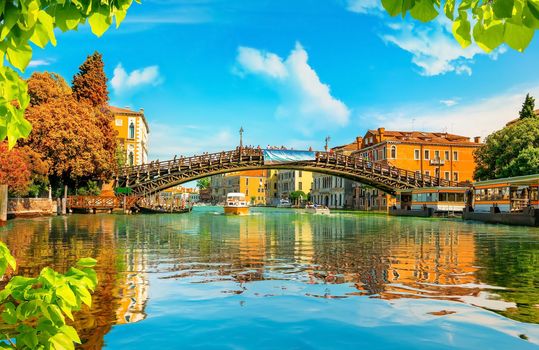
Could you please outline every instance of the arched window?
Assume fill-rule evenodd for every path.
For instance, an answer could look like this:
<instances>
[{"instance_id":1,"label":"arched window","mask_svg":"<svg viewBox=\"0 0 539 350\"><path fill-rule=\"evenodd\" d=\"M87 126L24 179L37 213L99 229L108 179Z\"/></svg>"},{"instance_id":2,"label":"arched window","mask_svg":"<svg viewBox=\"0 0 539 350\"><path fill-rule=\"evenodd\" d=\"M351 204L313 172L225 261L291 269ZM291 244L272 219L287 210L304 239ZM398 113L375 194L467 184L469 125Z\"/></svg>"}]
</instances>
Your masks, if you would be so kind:
<instances>
[{"instance_id":1,"label":"arched window","mask_svg":"<svg viewBox=\"0 0 539 350\"><path fill-rule=\"evenodd\" d=\"M397 150L395 145L391 146L391 157L392 159L396 159L397 155Z\"/></svg>"},{"instance_id":2,"label":"arched window","mask_svg":"<svg viewBox=\"0 0 539 350\"><path fill-rule=\"evenodd\" d=\"M132 151L130 151L128 157L129 165L132 166L134 165L134 155Z\"/></svg>"},{"instance_id":3,"label":"arched window","mask_svg":"<svg viewBox=\"0 0 539 350\"><path fill-rule=\"evenodd\" d=\"M133 139L134 137L135 139L135 126L133 122L131 122L129 126L129 138Z\"/></svg>"}]
</instances>

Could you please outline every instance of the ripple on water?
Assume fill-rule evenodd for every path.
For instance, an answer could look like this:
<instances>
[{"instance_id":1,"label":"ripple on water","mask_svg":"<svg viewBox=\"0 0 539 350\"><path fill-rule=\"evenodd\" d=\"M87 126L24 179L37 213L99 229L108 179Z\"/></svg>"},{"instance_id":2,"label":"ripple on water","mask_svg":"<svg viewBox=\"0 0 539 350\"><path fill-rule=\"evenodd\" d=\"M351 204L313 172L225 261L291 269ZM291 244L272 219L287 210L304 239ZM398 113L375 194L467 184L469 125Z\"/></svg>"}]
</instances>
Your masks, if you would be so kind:
<instances>
[{"instance_id":1,"label":"ripple on water","mask_svg":"<svg viewBox=\"0 0 539 350\"><path fill-rule=\"evenodd\" d=\"M143 343L145 348L197 347L202 348L347 348L363 346L378 348L530 348L538 346L539 296L536 282L539 278L539 230L467 223L456 220L425 220L356 214L306 215L297 211L256 209L255 215L229 218L214 208L198 208L191 215L75 215L67 217L14 220L0 230L0 238L6 241L16 256L22 273L37 274L42 267L51 265L64 270L81 256L92 256L98 259L99 288L94 295L94 307L79 314L76 326L85 341L85 348L101 349L104 339L109 348L135 348Z\"/></svg>"}]
</instances>

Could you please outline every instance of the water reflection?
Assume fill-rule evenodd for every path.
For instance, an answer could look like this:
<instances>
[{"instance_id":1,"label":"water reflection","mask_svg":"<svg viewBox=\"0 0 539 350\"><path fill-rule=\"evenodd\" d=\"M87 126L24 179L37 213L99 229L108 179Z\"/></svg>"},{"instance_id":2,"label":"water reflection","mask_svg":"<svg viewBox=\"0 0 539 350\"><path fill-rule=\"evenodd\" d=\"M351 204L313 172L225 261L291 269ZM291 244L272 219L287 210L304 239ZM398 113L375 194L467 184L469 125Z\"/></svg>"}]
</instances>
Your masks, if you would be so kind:
<instances>
[{"instance_id":1,"label":"water reflection","mask_svg":"<svg viewBox=\"0 0 539 350\"><path fill-rule=\"evenodd\" d=\"M352 214L321 216L283 210L259 210L246 217L225 217L212 208L185 215L144 215L136 216L86 215L13 221L0 230L0 238L11 248L19 263L19 274L36 275L45 265L65 270L80 257L91 256L98 260L97 272L100 283L94 297L94 307L78 313L76 326L84 340L83 349L100 349L103 345L103 338L113 325L137 322L145 319L152 286L149 282L153 273L158 280L180 281L194 284L215 285L223 295L241 294L250 289L255 281L290 281L307 285L345 285L351 288L331 290L324 289L319 293L304 293L303 297L351 298L363 295L384 300L407 298L457 301L490 309L517 320L539 324L539 230L464 223L457 220L431 220ZM257 290L256 295L272 297L276 290Z\"/></svg>"}]
</instances>

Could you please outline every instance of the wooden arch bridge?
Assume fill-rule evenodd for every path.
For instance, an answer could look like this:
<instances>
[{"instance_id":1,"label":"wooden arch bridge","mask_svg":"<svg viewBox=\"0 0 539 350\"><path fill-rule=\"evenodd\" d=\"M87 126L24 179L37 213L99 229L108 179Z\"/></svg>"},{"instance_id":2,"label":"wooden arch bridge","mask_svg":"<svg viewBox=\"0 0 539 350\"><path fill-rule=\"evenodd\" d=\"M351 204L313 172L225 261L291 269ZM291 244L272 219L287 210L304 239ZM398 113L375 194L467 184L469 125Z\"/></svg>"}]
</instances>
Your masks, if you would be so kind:
<instances>
[{"instance_id":1,"label":"wooden arch bridge","mask_svg":"<svg viewBox=\"0 0 539 350\"><path fill-rule=\"evenodd\" d=\"M264 159L264 151L259 149L240 149L236 150L190 157L182 157L171 160L121 168L115 176L115 187L120 188L130 188L133 196L147 196L177 185L209 176L237 171L261 169L283 169L309 171L342 177L374 187L393 195L399 189L408 189L420 187L445 186L459 186L455 182L420 174L415 172L373 162L356 157L330 152L315 152L315 159L293 161L282 163L272 163Z\"/></svg>"}]
</instances>

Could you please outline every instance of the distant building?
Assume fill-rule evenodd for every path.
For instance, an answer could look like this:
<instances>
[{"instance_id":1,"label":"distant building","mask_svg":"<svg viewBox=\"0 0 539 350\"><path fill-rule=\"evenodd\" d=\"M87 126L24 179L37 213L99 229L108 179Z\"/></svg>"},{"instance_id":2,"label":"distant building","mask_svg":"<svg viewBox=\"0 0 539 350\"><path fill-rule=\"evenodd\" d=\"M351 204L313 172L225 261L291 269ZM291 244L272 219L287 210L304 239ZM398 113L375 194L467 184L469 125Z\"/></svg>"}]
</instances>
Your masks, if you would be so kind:
<instances>
[{"instance_id":1,"label":"distant building","mask_svg":"<svg viewBox=\"0 0 539 350\"><path fill-rule=\"evenodd\" d=\"M248 201L253 205L266 205L266 192L267 170L250 170L248 171L234 172L225 174L217 175L211 177L211 183L212 201L216 203L220 203L224 202L228 193L235 192L240 192L245 194Z\"/></svg>"},{"instance_id":2,"label":"distant building","mask_svg":"<svg viewBox=\"0 0 539 350\"><path fill-rule=\"evenodd\" d=\"M279 200L284 199L290 200L290 196L292 192L301 191L307 195L311 192L313 179L313 173L299 170L280 170L277 174L277 196Z\"/></svg>"},{"instance_id":3,"label":"distant building","mask_svg":"<svg viewBox=\"0 0 539 350\"><path fill-rule=\"evenodd\" d=\"M170 201L179 202L186 202L195 203L199 201L200 199L198 188L194 188L184 187L180 185L179 186L175 186L160 192L159 197L166 203Z\"/></svg>"},{"instance_id":4,"label":"distant building","mask_svg":"<svg viewBox=\"0 0 539 350\"><path fill-rule=\"evenodd\" d=\"M506 122L506 126L510 126L514 124L521 119L519 118L517 118L512 120L507 123ZM535 115L539 117L539 109L534 111Z\"/></svg>"},{"instance_id":5,"label":"distant building","mask_svg":"<svg viewBox=\"0 0 539 350\"><path fill-rule=\"evenodd\" d=\"M348 180L341 177L315 173L313 177L313 188L311 192L311 201L316 204L324 205L330 208L352 208L353 203L352 198L353 181Z\"/></svg>"},{"instance_id":6,"label":"distant building","mask_svg":"<svg viewBox=\"0 0 539 350\"><path fill-rule=\"evenodd\" d=\"M267 172L266 189L266 205L276 205L279 203L278 190L278 177L279 171L277 170L268 170Z\"/></svg>"},{"instance_id":7,"label":"distant building","mask_svg":"<svg viewBox=\"0 0 539 350\"><path fill-rule=\"evenodd\" d=\"M126 165L140 165L148 162L148 139L149 129L147 121L144 114L144 110L134 111L130 109L111 106L109 108L114 117L114 127L118 133L117 138L119 143L118 146L121 152L124 152Z\"/></svg>"}]
</instances>

